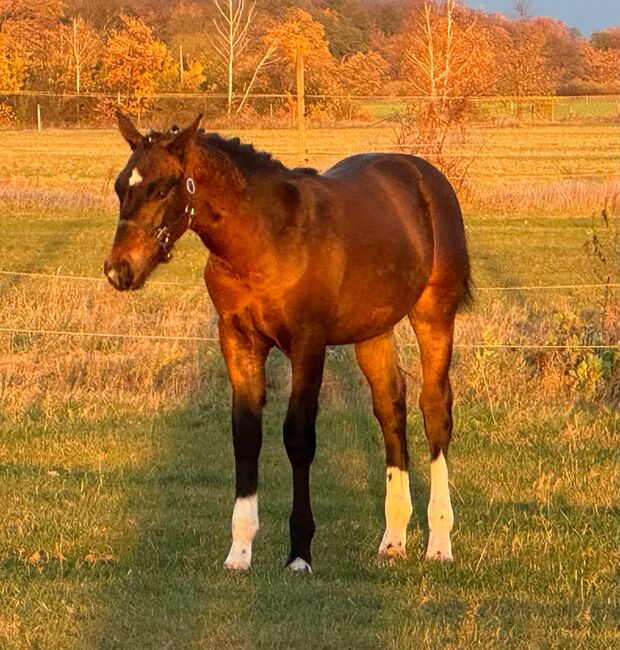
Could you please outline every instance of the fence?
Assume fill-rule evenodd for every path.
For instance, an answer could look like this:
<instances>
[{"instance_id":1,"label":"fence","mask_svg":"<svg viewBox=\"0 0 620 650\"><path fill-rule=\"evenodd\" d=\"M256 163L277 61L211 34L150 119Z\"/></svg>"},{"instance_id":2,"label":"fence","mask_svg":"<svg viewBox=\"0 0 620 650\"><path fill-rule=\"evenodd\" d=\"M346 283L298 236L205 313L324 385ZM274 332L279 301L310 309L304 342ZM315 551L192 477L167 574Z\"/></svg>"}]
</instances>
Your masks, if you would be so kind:
<instances>
[{"instance_id":1,"label":"fence","mask_svg":"<svg viewBox=\"0 0 620 650\"><path fill-rule=\"evenodd\" d=\"M35 327L15 327L0 324L0 334L22 334L52 336L65 336L82 338L121 339L169 342L187 342L218 343L218 337L190 336L186 334L173 335L126 333L94 331L65 330ZM455 343L454 348L477 351L482 350L620 350L620 343L614 344L599 343L595 344L574 343L570 344L528 343ZM514 291L532 291L602 289L600 290L620 289L620 283L607 283L605 284L579 284L567 285L499 286L477 287L476 291L485 292ZM103 283L108 281L98 277L0 270L0 275L39 278L50 280L64 280ZM192 288L203 288L203 284L150 281L152 285ZM403 343L403 347L415 347L416 343Z\"/></svg>"},{"instance_id":2,"label":"fence","mask_svg":"<svg viewBox=\"0 0 620 650\"><path fill-rule=\"evenodd\" d=\"M130 97L119 94L91 93L74 94L33 91L14 92L0 92L0 126L34 127L93 126L111 126L114 108L131 105L141 118L154 122L182 121L202 111L208 120L226 124L295 127L295 97L290 94L251 94L243 111L229 119L226 113L227 96L220 94L183 94L175 93ZM449 102L467 101L469 119L476 123L580 122L590 120L616 120L620 112L620 96L504 96L500 97L450 98ZM306 95L307 115L310 124L340 124L394 120L408 108L417 110L430 98L419 96Z\"/></svg>"}]
</instances>

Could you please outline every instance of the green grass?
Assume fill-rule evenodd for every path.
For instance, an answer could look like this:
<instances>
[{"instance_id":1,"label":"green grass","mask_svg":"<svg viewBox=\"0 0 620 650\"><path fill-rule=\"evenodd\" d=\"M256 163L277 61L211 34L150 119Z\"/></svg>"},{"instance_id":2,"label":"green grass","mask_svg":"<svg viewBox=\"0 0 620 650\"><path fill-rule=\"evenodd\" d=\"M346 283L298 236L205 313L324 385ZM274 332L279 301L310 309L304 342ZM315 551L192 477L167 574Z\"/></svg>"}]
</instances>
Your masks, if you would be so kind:
<instances>
[{"instance_id":1,"label":"green grass","mask_svg":"<svg viewBox=\"0 0 620 650\"><path fill-rule=\"evenodd\" d=\"M539 100L518 99L508 100L499 100L492 98L474 98L474 119L482 121L503 120L518 120L525 123L529 121L570 121L577 122L590 119L612 119L618 116L619 110L618 98L610 96L595 97L558 97ZM393 119L407 109L407 100L377 98L379 99L365 99L359 101L362 110L371 114L377 120Z\"/></svg>"},{"instance_id":2,"label":"green grass","mask_svg":"<svg viewBox=\"0 0 620 650\"><path fill-rule=\"evenodd\" d=\"M2 332L0 350L0 648L413 648L422 647L609 648L618 645L618 510L617 499L619 416L604 398L604 378L578 382L567 372L585 358L577 352L457 351L454 358L455 434L450 457L451 483L456 519L453 539L455 563L434 565L423 560L428 479L427 453L417 401L420 365L415 348L402 345L402 363L409 374L409 436L414 514L409 531L407 560L389 567L374 558L383 531L384 447L371 411L369 394L349 349L329 349L318 428L319 445L312 478L316 531L312 576L292 576L281 567L287 554L291 474L280 435L291 371L281 354L270 357L260 484L260 529L255 543L253 569L246 575L230 575L220 568L228 550L234 485L228 382L216 343L62 337ZM24 134L7 133L8 151L2 162L0 269L98 276L118 217L105 175L126 160L125 146L109 133L53 132L37 139L37 157L25 155ZM173 287L157 283L174 281L199 285L206 252L194 236L182 239L171 263L159 269L141 293L119 295L103 282L0 275L0 326L150 334L215 336L212 308L201 286ZM476 280L480 286L596 282L593 263L582 251L598 201L590 206L564 214L467 210L465 215ZM479 293L475 309L459 316L457 341L574 341L591 335L599 320L600 296L595 290L565 292ZM258 133L262 146L285 144L287 133ZM609 139L588 130L580 137L609 146ZM550 137L546 129L528 132L537 143ZM398 333L405 345L412 340L407 327Z\"/></svg>"}]
</instances>

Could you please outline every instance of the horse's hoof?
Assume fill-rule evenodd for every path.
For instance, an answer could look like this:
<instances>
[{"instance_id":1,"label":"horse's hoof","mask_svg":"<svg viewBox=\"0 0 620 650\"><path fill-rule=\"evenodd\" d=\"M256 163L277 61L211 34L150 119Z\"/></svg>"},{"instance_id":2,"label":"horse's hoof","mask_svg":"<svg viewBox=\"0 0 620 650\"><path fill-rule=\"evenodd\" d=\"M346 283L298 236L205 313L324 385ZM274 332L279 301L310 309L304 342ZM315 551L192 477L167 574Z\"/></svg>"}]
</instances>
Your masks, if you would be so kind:
<instances>
[{"instance_id":1,"label":"horse's hoof","mask_svg":"<svg viewBox=\"0 0 620 650\"><path fill-rule=\"evenodd\" d=\"M223 568L228 571L235 572L242 572L249 571L251 567L250 563L236 563L228 561L224 563Z\"/></svg>"},{"instance_id":2,"label":"horse's hoof","mask_svg":"<svg viewBox=\"0 0 620 650\"><path fill-rule=\"evenodd\" d=\"M379 548L378 555L378 559L381 561L393 561L406 558L406 552L404 547L400 544L396 545L390 544L386 544L384 547L383 545Z\"/></svg>"},{"instance_id":3,"label":"horse's hoof","mask_svg":"<svg viewBox=\"0 0 620 650\"><path fill-rule=\"evenodd\" d=\"M427 552L426 557L427 560L435 562L449 562L453 561L453 556L450 554L445 554L440 551L435 552L437 553L431 554Z\"/></svg>"},{"instance_id":4,"label":"horse's hoof","mask_svg":"<svg viewBox=\"0 0 620 650\"><path fill-rule=\"evenodd\" d=\"M439 534L435 534L431 533L426 554L426 559L430 561L443 562L454 560L453 559L451 543L449 533Z\"/></svg>"},{"instance_id":5,"label":"horse's hoof","mask_svg":"<svg viewBox=\"0 0 620 650\"><path fill-rule=\"evenodd\" d=\"M298 557L288 564L288 568L292 573L299 574L303 573L312 574L312 570L310 565L303 559Z\"/></svg>"},{"instance_id":6,"label":"horse's hoof","mask_svg":"<svg viewBox=\"0 0 620 650\"><path fill-rule=\"evenodd\" d=\"M232 549L225 561L223 566L225 570L234 571L248 571L251 567L251 555L248 557L247 551L240 552L236 549Z\"/></svg>"}]
</instances>

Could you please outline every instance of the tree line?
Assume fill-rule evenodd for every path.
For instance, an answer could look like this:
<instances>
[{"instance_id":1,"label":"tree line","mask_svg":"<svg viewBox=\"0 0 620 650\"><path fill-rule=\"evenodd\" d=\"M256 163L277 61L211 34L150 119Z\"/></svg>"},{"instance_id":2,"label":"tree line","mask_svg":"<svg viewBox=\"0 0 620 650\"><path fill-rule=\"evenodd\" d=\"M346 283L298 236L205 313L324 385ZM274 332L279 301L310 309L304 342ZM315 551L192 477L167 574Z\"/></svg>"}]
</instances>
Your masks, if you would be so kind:
<instances>
[{"instance_id":1,"label":"tree line","mask_svg":"<svg viewBox=\"0 0 620 650\"><path fill-rule=\"evenodd\" d=\"M613 27L594 33L587 39L557 19L530 16L525 2L516 2L514 16L485 12L451 0L154 0L37 0L0 0L0 95L28 91L103 95L83 109L108 115L116 102L137 113L148 109L150 96L162 93L203 93L223 95L220 109L237 116L267 109L267 103L248 102L250 94L277 94L283 97L268 110L284 113L295 111L295 92L299 79L299 62L302 57L305 90L312 98L306 107L309 117L334 116L346 109L342 96L419 95L445 99L459 97L606 94L619 93L620 29ZM0 99L0 121L16 108Z\"/></svg>"}]
</instances>

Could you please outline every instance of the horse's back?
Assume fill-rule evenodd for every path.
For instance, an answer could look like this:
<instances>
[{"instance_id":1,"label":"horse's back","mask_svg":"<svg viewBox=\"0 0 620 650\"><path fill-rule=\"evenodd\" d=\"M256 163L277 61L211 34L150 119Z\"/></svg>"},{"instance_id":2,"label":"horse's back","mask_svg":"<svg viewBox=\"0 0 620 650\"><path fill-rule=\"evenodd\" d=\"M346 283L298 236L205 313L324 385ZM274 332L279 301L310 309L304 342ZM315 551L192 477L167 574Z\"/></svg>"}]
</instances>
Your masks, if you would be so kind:
<instances>
[{"instance_id":1,"label":"horse's back","mask_svg":"<svg viewBox=\"0 0 620 650\"><path fill-rule=\"evenodd\" d=\"M342 273L338 294L336 323L332 343L347 342L369 338L391 327L410 311L432 278L463 285L456 263L444 274L438 273L445 265L442 261L465 257L463 273L468 273L460 208L450 184L440 172L423 160L404 155L371 153L353 156L342 161L320 176L306 179L302 183L307 205L311 202L316 208L309 211L334 239L335 247L341 251ZM316 264L322 264L317 252Z\"/></svg>"},{"instance_id":2,"label":"horse's back","mask_svg":"<svg viewBox=\"0 0 620 650\"><path fill-rule=\"evenodd\" d=\"M343 219L347 222L344 226L354 232L367 226L380 238L382 233L389 232L399 235L403 244L412 246L416 254L419 273L439 275L442 281L469 282L469 264L461 209L456 195L449 181L439 170L426 160L411 155L387 153L369 153L355 155L341 161L324 173L323 177L345 188L344 193L354 206L362 206L356 210L344 210Z\"/></svg>"}]
</instances>

